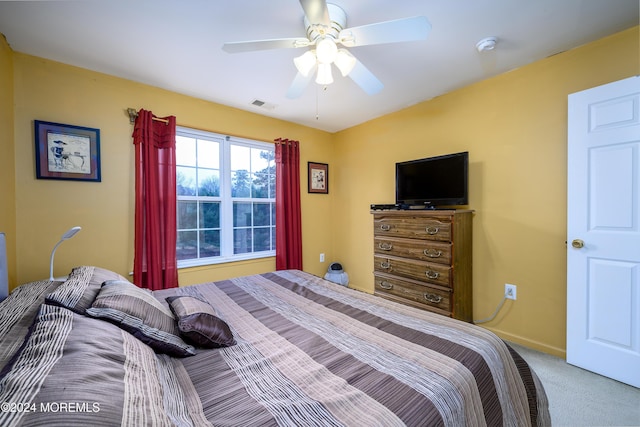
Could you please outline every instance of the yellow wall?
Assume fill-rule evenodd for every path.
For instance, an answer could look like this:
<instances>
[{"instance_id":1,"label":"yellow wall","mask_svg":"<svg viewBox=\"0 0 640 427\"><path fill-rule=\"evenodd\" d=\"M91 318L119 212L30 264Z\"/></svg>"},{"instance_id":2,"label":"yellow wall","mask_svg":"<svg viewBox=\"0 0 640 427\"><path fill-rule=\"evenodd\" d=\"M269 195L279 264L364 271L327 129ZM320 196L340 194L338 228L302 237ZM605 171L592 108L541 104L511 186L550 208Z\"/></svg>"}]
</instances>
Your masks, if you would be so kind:
<instances>
[{"instance_id":1,"label":"yellow wall","mask_svg":"<svg viewBox=\"0 0 640 427\"><path fill-rule=\"evenodd\" d=\"M14 68L15 114L14 121L16 158L15 163L17 228L17 275L19 283L48 277L50 251L63 233L72 226L79 225L83 230L57 250L55 262L55 275L65 274L76 265L98 265L126 275L132 270L133 252L134 174L131 125L125 111L127 107L150 110L160 116L175 115L179 125L270 142L279 136L301 141L301 185L306 188L306 161L328 162L331 158L332 135L327 133L98 73L15 52L13 58ZM102 178L101 183L35 179L33 120L41 120L100 129ZM330 218L322 213L330 210L330 196L307 195L305 190L302 194L304 269L316 274L323 274L326 268L313 254L322 251L330 253L330 235L321 231L330 229ZM180 283L184 285L246 274L275 270L274 257L261 260L180 270Z\"/></svg>"},{"instance_id":2,"label":"yellow wall","mask_svg":"<svg viewBox=\"0 0 640 427\"><path fill-rule=\"evenodd\" d=\"M3 155L0 155L0 232L4 232L6 236L7 257L10 288L14 287L16 283L16 261L15 244L16 240L15 177L14 139L13 116L13 57L12 52L4 37L0 33L0 151Z\"/></svg>"},{"instance_id":3,"label":"yellow wall","mask_svg":"<svg viewBox=\"0 0 640 427\"><path fill-rule=\"evenodd\" d=\"M468 150L470 154L470 188L469 207L475 210L473 241L474 314L476 319L490 317L502 297L505 283L517 284L517 301L507 303L496 320L485 325L509 339L562 357L565 346L566 286L566 176L567 94L634 75L640 73L638 31L638 27L576 49L563 53L339 133L336 137L332 172L335 209L333 213L335 257L343 262L353 286L368 292L373 292L373 230L369 203L394 203L394 162Z\"/></svg>"},{"instance_id":4,"label":"yellow wall","mask_svg":"<svg viewBox=\"0 0 640 427\"><path fill-rule=\"evenodd\" d=\"M470 208L474 209L474 311L476 319L490 315L502 297L505 281L518 285L518 301L507 303L496 320L486 325L504 337L556 355L564 355L566 288L565 238L566 228L566 115L567 94L638 74L638 27L335 134L327 133L43 59L7 51L7 45L0 43L0 91L13 91L14 107L2 97L0 108L3 121L13 122L13 130L1 129L3 141L14 140L15 165L0 164L0 225L15 233L15 284L47 277L50 250L62 233L72 225L81 225L84 230L56 252L56 275L64 274L77 264L99 265L126 275L131 269L133 257L133 153L126 107L150 109L159 115L175 114L180 125L266 141L281 137L301 140L301 169L304 270L323 276L330 261L342 261L354 287L371 293L373 286L371 203L394 202L394 162L466 150L470 151ZM101 128L102 183L36 180L34 166L33 119ZM271 259L180 270L182 285L272 270L275 262ZM330 163L330 195L306 193L306 161ZM15 172L15 190L5 188L4 182L10 183ZM319 264L318 253L325 252L327 263Z\"/></svg>"}]
</instances>

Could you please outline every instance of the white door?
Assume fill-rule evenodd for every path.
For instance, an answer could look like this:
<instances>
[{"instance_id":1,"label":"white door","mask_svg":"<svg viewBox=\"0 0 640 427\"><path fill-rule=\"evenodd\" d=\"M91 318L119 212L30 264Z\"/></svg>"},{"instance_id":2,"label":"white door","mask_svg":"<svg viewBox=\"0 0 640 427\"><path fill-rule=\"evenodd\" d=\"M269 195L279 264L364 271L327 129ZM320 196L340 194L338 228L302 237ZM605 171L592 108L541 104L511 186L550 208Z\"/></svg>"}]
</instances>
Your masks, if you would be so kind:
<instances>
[{"instance_id":1,"label":"white door","mask_svg":"<svg viewBox=\"0 0 640 427\"><path fill-rule=\"evenodd\" d=\"M567 362L636 387L640 387L640 76L637 76L569 95L568 114L568 212L567 265Z\"/></svg>"}]
</instances>

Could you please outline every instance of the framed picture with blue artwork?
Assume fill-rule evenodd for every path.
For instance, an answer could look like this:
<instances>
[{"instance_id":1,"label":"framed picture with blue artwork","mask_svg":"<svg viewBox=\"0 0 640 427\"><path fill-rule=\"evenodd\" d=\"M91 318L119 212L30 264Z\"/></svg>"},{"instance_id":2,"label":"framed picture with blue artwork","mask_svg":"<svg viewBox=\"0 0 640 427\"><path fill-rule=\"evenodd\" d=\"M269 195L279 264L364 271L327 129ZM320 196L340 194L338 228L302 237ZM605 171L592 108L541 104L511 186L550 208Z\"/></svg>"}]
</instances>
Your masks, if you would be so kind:
<instances>
[{"instance_id":1,"label":"framed picture with blue artwork","mask_svg":"<svg viewBox=\"0 0 640 427\"><path fill-rule=\"evenodd\" d=\"M37 179L51 179L101 182L100 155L100 129L35 120L35 140L36 174Z\"/></svg>"}]
</instances>

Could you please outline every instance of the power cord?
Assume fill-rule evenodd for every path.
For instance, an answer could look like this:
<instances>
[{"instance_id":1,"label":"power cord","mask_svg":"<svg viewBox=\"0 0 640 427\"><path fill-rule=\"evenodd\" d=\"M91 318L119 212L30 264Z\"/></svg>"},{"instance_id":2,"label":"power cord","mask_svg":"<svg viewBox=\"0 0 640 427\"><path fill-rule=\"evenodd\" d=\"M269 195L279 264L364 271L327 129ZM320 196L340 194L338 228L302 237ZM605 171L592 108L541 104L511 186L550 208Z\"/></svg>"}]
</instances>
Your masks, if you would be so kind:
<instances>
[{"instance_id":1,"label":"power cord","mask_svg":"<svg viewBox=\"0 0 640 427\"><path fill-rule=\"evenodd\" d=\"M504 295L502 300L501 301L493 314L489 317L484 319L478 320L474 320L473 323L475 324L479 324L486 323L491 321L495 318L507 299L508 299L506 295Z\"/></svg>"}]
</instances>

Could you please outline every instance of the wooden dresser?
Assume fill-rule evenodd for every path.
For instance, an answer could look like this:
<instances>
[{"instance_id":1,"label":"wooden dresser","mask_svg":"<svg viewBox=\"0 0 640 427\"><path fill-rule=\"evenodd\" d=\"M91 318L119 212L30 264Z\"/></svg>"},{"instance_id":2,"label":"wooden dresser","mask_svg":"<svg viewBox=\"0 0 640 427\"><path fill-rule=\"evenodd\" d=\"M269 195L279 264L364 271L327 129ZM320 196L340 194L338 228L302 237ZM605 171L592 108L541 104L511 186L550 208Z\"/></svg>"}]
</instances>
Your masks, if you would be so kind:
<instances>
[{"instance_id":1,"label":"wooden dresser","mask_svg":"<svg viewBox=\"0 0 640 427\"><path fill-rule=\"evenodd\" d=\"M465 321L472 322L472 210L455 210L392 210L372 211L374 219L374 259L375 295Z\"/></svg>"}]
</instances>

